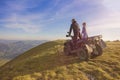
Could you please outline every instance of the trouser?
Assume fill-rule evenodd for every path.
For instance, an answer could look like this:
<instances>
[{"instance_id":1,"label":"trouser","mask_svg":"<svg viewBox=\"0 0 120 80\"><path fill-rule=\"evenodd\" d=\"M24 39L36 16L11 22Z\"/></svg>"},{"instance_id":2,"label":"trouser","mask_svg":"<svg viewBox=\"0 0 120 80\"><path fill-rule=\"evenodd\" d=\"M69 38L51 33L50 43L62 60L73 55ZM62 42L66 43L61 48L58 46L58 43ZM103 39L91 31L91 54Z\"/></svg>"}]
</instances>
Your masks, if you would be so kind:
<instances>
[{"instance_id":1,"label":"trouser","mask_svg":"<svg viewBox=\"0 0 120 80\"><path fill-rule=\"evenodd\" d=\"M75 32L77 33L74 33L73 41L74 43L74 47L77 48L77 44L78 40L82 38L80 32Z\"/></svg>"},{"instance_id":2,"label":"trouser","mask_svg":"<svg viewBox=\"0 0 120 80\"><path fill-rule=\"evenodd\" d=\"M82 37L79 31L79 39L82 39Z\"/></svg>"}]
</instances>

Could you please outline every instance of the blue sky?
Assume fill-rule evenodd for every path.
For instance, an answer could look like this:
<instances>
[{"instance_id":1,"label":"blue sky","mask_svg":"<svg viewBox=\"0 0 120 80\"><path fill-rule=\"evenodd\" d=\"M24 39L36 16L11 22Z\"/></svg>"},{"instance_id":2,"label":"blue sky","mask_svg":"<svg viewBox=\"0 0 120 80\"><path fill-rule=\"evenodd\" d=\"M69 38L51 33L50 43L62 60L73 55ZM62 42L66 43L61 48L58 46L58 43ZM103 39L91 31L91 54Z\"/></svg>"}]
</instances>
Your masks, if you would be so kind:
<instances>
[{"instance_id":1,"label":"blue sky","mask_svg":"<svg viewBox=\"0 0 120 80\"><path fill-rule=\"evenodd\" d=\"M82 27L82 23L85 22L87 23L87 27L88 35L90 36L99 35L99 34L103 35L103 39L106 40L113 40L120 39L120 4L119 6L120 0L0 0L0 39L17 40L41 40L45 39L49 40L62 39L66 39L65 37L66 33L69 29L71 23L71 19L74 18L76 19L80 26L81 29Z\"/></svg>"}]
</instances>

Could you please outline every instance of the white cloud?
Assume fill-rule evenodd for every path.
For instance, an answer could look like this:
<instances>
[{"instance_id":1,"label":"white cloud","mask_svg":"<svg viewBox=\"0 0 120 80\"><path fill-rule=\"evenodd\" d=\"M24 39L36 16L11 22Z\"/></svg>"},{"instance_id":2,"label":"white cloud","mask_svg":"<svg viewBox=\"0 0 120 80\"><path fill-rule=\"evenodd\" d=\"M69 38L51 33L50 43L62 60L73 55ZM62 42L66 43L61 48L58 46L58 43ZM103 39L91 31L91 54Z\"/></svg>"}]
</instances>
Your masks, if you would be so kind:
<instances>
[{"instance_id":1,"label":"white cloud","mask_svg":"<svg viewBox=\"0 0 120 80\"><path fill-rule=\"evenodd\" d=\"M110 10L116 11L120 11L120 0L104 0L103 2L104 6L105 6Z\"/></svg>"},{"instance_id":2,"label":"white cloud","mask_svg":"<svg viewBox=\"0 0 120 80\"><path fill-rule=\"evenodd\" d=\"M119 34L120 30L120 15L118 14L112 14L112 15L111 17L111 13L110 15L105 17L101 19L98 19L88 24L88 32L90 36L93 35L99 35L97 34L103 35L104 39L107 40L113 40L120 39L120 32Z\"/></svg>"},{"instance_id":3,"label":"white cloud","mask_svg":"<svg viewBox=\"0 0 120 80\"><path fill-rule=\"evenodd\" d=\"M99 15L98 14L99 18L96 19L91 21L90 24L91 28L93 26L96 28L101 29L99 28L106 29L120 29L120 11L119 12L118 7L120 9L119 7L120 7L120 5L117 4L120 2L120 1L116 0L104 0L104 2L103 3L107 10L108 9L107 11L106 9L106 15L103 16Z\"/></svg>"},{"instance_id":4,"label":"white cloud","mask_svg":"<svg viewBox=\"0 0 120 80\"><path fill-rule=\"evenodd\" d=\"M45 13L34 13L30 14L30 13L26 15L20 15L19 11L22 12L28 8L37 6L39 4L34 4L36 5L32 4L31 5L27 3L29 3L29 0L25 0L21 1L16 0L15 2L13 1L8 1L7 4L10 8L11 12L10 14L12 15L6 19L2 20L3 21L7 20L5 21L8 22L9 26L10 26L12 26L8 28L13 28L12 27L14 23L15 24L14 26L16 25L16 22L19 26L19 29L21 25L21 28L22 29L28 32L30 30L30 32L31 32L30 28L28 27L27 26L37 26L35 27L43 26L50 23L51 22L55 21L61 19L59 18L66 19L68 17L73 18L75 15L75 17L78 16L82 17L86 16L83 14L88 14L86 13L90 11L91 10L87 11L88 9L85 10L80 7L84 7L84 5L82 5L82 3L89 2L89 0L75 0L71 2L66 2L70 5L66 5L66 3L59 4L61 8L62 9L56 10L57 12L55 16L55 13L52 14L46 11ZM94 4L102 4L98 2L101 2L99 1L91 0L95 3L91 3ZM60 1L61 0L56 0L54 6L58 6L57 5ZM45 17L49 16L48 17L48 18ZM14 28L18 28L16 27L14 27ZM11 25L10 24L11 21ZM6 26L8 27L8 25ZM22 26L24 26L23 28ZM26 29L25 27L26 26Z\"/></svg>"},{"instance_id":5,"label":"white cloud","mask_svg":"<svg viewBox=\"0 0 120 80\"><path fill-rule=\"evenodd\" d=\"M9 28L15 29L19 29L25 31L25 32L36 33L40 31L43 26L44 25L42 25L40 20L42 20L42 15L40 14L35 15L37 14L32 15L34 14L25 15L13 14L11 16L5 19L0 19L0 22L5 22L2 26Z\"/></svg>"},{"instance_id":6,"label":"white cloud","mask_svg":"<svg viewBox=\"0 0 120 80\"><path fill-rule=\"evenodd\" d=\"M6 18L0 19L0 22L4 23L1 25L4 27L15 29L19 29L22 30L26 32L35 33L39 32L43 26L41 23L44 16L44 14L42 13L34 13L20 14L23 13L27 12L28 7L29 8L33 8L37 6L38 6L39 2L43 0L33 0L35 1L31 0L24 0L20 1L18 0L14 0L12 1L6 1L6 6L4 8L5 10L2 9L5 17Z\"/></svg>"},{"instance_id":7,"label":"white cloud","mask_svg":"<svg viewBox=\"0 0 120 80\"><path fill-rule=\"evenodd\" d=\"M20 23L12 23L5 25L5 27L10 28L17 29L21 29L27 32L34 33L39 32L39 27L38 29L37 25L33 25L29 23L22 24Z\"/></svg>"},{"instance_id":8,"label":"white cloud","mask_svg":"<svg viewBox=\"0 0 120 80\"><path fill-rule=\"evenodd\" d=\"M14 0L10 1L6 1L6 4L8 8L7 10L11 11L16 11L14 12L20 11L24 11L28 9L29 8L33 8L38 6L41 1L44 1L42 0L21 0L23 1L17 0ZM9 9L10 9L11 10L9 10Z\"/></svg>"},{"instance_id":9,"label":"white cloud","mask_svg":"<svg viewBox=\"0 0 120 80\"><path fill-rule=\"evenodd\" d=\"M120 32L119 34L120 30L120 7L119 2L120 4L119 0L104 0L103 3L104 8L106 9L105 12L102 12L106 15L97 14L99 15L97 15L98 17L91 20L92 21L87 22L88 24L87 26L88 32L90 36L94 35L98 35L99 34L103 35L104 39L107 40L111 40L120 39Z\"/></svg>"},{"instance_id":10,"label":"white cloud","mask_svg":"<svg viewBox=\"0 0 120 80\"><path fill-rule=\"evenodd\" d=\"M9 13L9 17L2 19L0 19L0 22L6 23L2 25L7 28L18 29L23 30L23 31L31 33L36 33L40 31L43 27L43 26L49 28L51 24L52 26L50 27L54 28L56 26L63 24L64 27L67 23L69 19L73 18L77 18L78 20L78 22L86 21L88 25L88 31L90 35L93 35L102 34L105 36L106 36L110 33L109 29L120 29L120 22L119 24L120 18L120 11L118 3L119 3L118 0L90 0L79 0L65 1L61 3L61 0L55 0L53 5L51 5L51 7L45 9L44 12L39 12L39 10L36 14L36 12L27 12L27 9L36 7L40 5L38 2L44 1L42 0L24 0L20 1L19 0L15 0L11 1L6 1L7 7L5 7L6 11L9 11L6 13L3 11L3 13L8 15ZM46 33L46 34L50 35L45 37L51 37L51 35L50 34ZM62 22L66 20L66 24L64 25L63 23L65 22ZM55 23L59 21L61 22L59 23ZM63 33L58 35L62 35L63 37ZM116 32L111 32L114 33ZM57 35L56 38L58 37ZM57 6L57 10L56 8ZM47 30L49 30L48 28ZM117 34L118 36L118 33Z\"/></svg>"}]
</instances>

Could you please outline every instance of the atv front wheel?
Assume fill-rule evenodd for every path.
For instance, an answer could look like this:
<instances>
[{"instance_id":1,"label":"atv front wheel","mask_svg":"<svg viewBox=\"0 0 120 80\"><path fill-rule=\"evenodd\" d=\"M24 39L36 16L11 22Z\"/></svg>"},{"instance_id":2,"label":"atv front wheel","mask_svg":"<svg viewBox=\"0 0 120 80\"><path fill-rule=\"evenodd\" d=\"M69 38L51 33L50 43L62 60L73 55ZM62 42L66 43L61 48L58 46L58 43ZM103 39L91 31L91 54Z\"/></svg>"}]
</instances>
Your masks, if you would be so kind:
<instances>
[{"instance_id":1,"label":"atv front wheel","mask_svg":"<svg viewBox=\"0 0 120 80\"><path fill-rule=\"evenodd\" d=\"M98 52L98 56L101 55L102 55L103 51L101 47L101 45L100 47L97 43L96 45L96 49Z\"/></svg>"},{"instance_id":2,"label":"atv front wheel","mask_svg":"<svg viewBox=\"0 0 120 80\"><path fill-rule=\"evenodd\" d=\"M70 50L68 48L64 47L64 54L68 56L69 54L70 56Z\"/></svg>"},{"instance_id":3,"label":"atv front wheel","mask_svg":"<svg viewBox=\"0 0 120 80\"><path fill-rule=\"evenodd\" d=\"M94 49L92 55L91 53L91 58L94 58L103 54L103 49L102 51L101 45L100 47L97 43L95 46L97 47Z\"/></svg>"},{"instance_id":4,"label":"atv front wheel","mask_svg":"<svg viewBox=\"0 0 120 80\"><path fill-rule=\"evenodd\" d=\"M87 50L83 49L81 49L77 52L77 56L78 56L80 60L89 60L89 52L88 54Z\"/></svg>"},{"instance_id":5,"label":"atv front wheel","mask_svg":"<svg viewBox=\"0 0 120 80\"><path fill-rule=\"evenodd\" d=\"M69 55L70 55L71 48L69 43L65 43L64 46L64 54L68 56Z\"/></svg>"}]
</instances>

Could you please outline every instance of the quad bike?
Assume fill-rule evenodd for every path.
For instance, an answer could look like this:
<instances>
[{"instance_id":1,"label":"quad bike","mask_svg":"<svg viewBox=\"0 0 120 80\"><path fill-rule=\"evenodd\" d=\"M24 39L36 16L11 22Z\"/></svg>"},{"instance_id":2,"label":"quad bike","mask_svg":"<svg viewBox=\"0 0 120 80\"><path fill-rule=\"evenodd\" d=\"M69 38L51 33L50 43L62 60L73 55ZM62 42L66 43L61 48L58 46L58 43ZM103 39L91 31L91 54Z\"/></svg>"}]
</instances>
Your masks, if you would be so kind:
<instances>
[{"instance_id":1,"label":"quad bike","mask_svg":"<svg viewBox=\"0 0 120 80\"><path fill-rule=\"evenodd\" d=\"M93 36L94 37L89 37L86 39L81 39L77 40L76 44L74 41L74 36L68 35L65 36L67 37L71 37L72 39L71 40L67 40L64 44L64 54L67 55L74 55L78 56L80 60L89 60L90 58L94 58L94 57L102 55L103 51L103 50L106 46L105 42L101 39L103 37L101 35Z\"/></svg>"}]
</instances>

